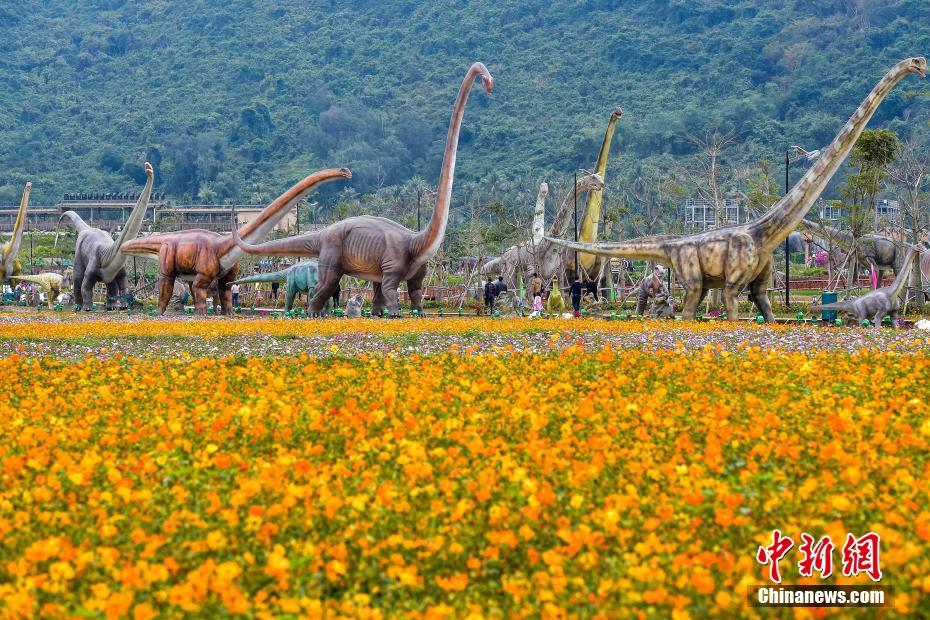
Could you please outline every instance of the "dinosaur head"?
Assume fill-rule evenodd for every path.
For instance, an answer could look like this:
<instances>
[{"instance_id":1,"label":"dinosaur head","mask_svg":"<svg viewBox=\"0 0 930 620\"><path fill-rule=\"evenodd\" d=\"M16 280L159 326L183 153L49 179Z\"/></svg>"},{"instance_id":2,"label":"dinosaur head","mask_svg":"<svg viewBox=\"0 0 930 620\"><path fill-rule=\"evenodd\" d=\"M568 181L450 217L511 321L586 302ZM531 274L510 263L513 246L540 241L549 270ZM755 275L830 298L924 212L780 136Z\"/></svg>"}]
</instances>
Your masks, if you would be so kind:
<instances>
[{"instance_id":1,"label":"dinosaur head","mask_svg":"<svg viewBox=\"0 0 930 620\"><path fill-rule=\"evenodd\" d=\"M543 197L544 199L548 194L549 191L548 184L544 182L540 184L539 191L539 196Z\"/></svg>"},{"instance_id":2,"label":"dinosaur head","mask_svg":"<svg viewBox=\"0 0 930 620\"><path fill-rule=\"evenodd\" d=\"M488 95L492 93L494 82L494 80L490 73L484 64L476 61L473 66L479 73L479 77L485 90Z\"/></svg>"},{"instance_id":3,"label":"dinosaur head","mask_svg":"<svg viewBox=\"0 0 930 620\"><path fill-rule=\"evenodd\" d=\"M908 70L922 78L926 77L927 67L927 62L925 57L915 57L908 60Z\"/></svg>"},{"instance_id":4,"label":"dinosaur head","mask_svg":"<svg viewBox=\"0 0 930 620\"><path fill-rule=\"evenodd\" d=\"M616 108L613 112L611 116L611 120L618 120L622 118L623 112L621 108Z\"/></svg>"},{"instance_id":5,"label":"dinosaur head","mask_svg":"<svg viewBox=\"0 0 930 620\"><path fill-rule=\"evenodd\" d=\"M350 170L350 169L343 167L339 169L339 172L342 177L346 179L350 179L352 178L352 174Z\"/></svg>"}]
</instances>

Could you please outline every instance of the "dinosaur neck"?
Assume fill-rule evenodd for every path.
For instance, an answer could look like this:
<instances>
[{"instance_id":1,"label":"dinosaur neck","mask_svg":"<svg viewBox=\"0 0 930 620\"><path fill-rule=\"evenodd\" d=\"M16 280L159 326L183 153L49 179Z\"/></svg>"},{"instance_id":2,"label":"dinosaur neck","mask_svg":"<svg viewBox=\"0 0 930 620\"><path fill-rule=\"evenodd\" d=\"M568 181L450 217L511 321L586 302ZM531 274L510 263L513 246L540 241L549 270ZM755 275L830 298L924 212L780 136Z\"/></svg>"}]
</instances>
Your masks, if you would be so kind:
<instances>
[{"instance_id":1,"label":"dinosaur neck","mask_svg":"<svg viewBox=\"0 0 930 620\"><path fill-rule=\"evenodd\" d=\"M894 281L890 286L892 298L896 298L906 285L911 271L913 267L915 251L912 247L906 255L904 262Z\"/></svg>"},{"instance_id":2,"label":"dinosaur neck","mask_svg":"<svg viewBox=\"0 0 930 620\"><path fill-rule=\"evenodd\" d=\"M534 247L538 247L543 240L545 233L545 200L548 193L548 185L541 182L534 210L534 214L532 228L532 237Z\"/></svg>"},{"instance_id":3,"label":"dinosaur neck","mask_svg":"<svg viewBox=\"0 0 930 620\"><path fill-rule=\"evenodd\" d=\"M603 194L603 190L595 190L588 193L584 215L580 226L579 241L588 242L595 242L597 238L598 227L601 217ZM620 117L619 111L615 111L611 116L598 156L595 172L600 174L601 178L606 181L606 170L608 158L617 122ZM594 266L596 259L595 255L585 254L579 254L579 260L583 268L590 270Z\"/></svg>"},{"instance_id":4,"label":"dinosaur neck","mask_svg":"<svg viewBox=\"0 0 930 620\"><path fill-rule=\"evenodd\" d=\"M794 230L826 186L854 146L859 137L881 102L898 82L909 73L909 60L896 64L872 90L821 156L792 189L765 215L752 224L752 229L757 232L765 252L770 252Z\"/></svg>"},{"instance_id":5,"label":"dinosaur neck","mask_svg":"<svg viewBox=\"0 0 930 620\"><path fill-rule=\"evenodd\" d=\"M6 269L5 273L10 273L9 267L11 267L18 254L21 244L26 223L29 198L31 191L31 182L27 182L23 193L14 228L10 242L3 249L2 256L2 260Z\"/></svg>"},{"instance_id":6,"label":"dinosaur neck","mask_svg":"<svg viewBox=\"0 0 930 620\"><path fill-rule=\"evenodd\" d=\"M128 240L136 237L141 229L147 208L153 184L154 177L150 166L146 164L147 181L139 198L115 243L109 250L105 261L106 269L120 268L127 258L120 250L123 244Z\"/></svg>"},{"instance_id":7,"label":"dinosaur neck","mask_svg":"<svg viewBox=\"0 0 930 620\"><path fill-rule=\"evenodd\" d=\"M351 178L351 172L346 168L328 169L316 172L306 177L278 197L264 209L251 221L238 229L239 237L247 243L255 243L262 240L284 217L291 208L301 199L316 188L320 184L340 178L346 179ZM244 255L243 251L237 247L233 236L228 236L220 245L221 266L227 270Z\"/></svg>"},{"instance_id":8,"label":"dinosaur neck","mask_svg":"<svg viewBox=\"0 0 930 620\"><path fill-rule=\"evenodd\" d=\"M594 174L579 178L574 187L574 190L567 193L555 215L546 237L559 238L564 234L571 216L573 212L574 200L575 195L579 195L587 191L593 191L603 186L600 182L600 175ZM545 238L537 248L537 252L541 255L549 250L551 243Z\"/></svg>"},{"instance_id":9,"label":"dinosaur neck","mask_svg":"<svg viewBox=\"0 0 930 620\"><path fill-rule=\"evenodd\" d=\"M434 212L428 225L424 230L416 235L411 248L413 256L422 261L435 255L442 243L447 226L459 137L466 104L469 96L472 84L479 75L489 75L483 64L475 62L468 71L462 83L454 105L449 125Z\"/></svg>"},{"instance_id":10,"label":"dinosaur neck","mask_svg":"<svg viewBox=\"0 0 930 620\"><path fill-rule=\"evenodd\" d=\"M825 234L834 240L845 241L851 241L852 237L851 233L823 224L811 221L812 220L802 219L800 226L819 233Z\"/></svg>"}]
</instances>

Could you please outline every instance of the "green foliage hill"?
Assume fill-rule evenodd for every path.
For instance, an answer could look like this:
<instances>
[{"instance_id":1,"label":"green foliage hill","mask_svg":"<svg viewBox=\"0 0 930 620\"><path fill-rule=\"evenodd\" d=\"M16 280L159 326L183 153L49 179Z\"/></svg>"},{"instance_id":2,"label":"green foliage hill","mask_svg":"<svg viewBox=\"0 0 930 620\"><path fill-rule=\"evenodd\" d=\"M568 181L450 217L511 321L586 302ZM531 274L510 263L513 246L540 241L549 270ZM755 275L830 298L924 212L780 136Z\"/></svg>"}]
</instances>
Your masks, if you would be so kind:
<instances>
[{"instance_id":1,"label":"green foliage hill","mask_svg":"<svg viewBox=\"0 0 930 620\"><path fill-rule=\"evenodd\" d=\"M901 58L930 52L930 4L924 0L790 0L786 1L648 0L415 2L411 0L300 1L210 0L132 2L128 0L25 0L0 6L0 204L16 203L24 180L32 179L34 204L54 203L65 191L123 191L137 189L145 181L140 162L149 159L157 168L157 190L176 200L259 202L272 198L301 176L323 167L349 165L356 175L351 187L360 194L419 176L435 184L452 100L470 61L482 60L498 82L491 98L475 90L467 111L459 158L459 179L487 189L519 182L531 197L540 178L592 166L611 108L624 107L611 168L665 162L690 155L696 149L685 134L712 129L735 133L740 142L740 157L777 159L794 142L815 148L827 143L882 74ZM872 124L907 134L927 131L930 108L927 83L910 77L885 101Z\"/></svg>"}]
</instances>

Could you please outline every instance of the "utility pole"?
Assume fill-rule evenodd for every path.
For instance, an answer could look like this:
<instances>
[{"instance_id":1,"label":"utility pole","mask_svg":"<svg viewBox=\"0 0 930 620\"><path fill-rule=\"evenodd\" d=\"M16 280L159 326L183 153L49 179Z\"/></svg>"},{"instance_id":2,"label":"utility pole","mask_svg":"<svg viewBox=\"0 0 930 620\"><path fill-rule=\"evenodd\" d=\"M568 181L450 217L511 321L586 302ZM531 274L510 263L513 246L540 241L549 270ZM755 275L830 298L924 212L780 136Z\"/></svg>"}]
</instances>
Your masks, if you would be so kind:
<instances>
[{"instance_id":1,"label":"utility pole","mask_svg":"<svg viewBox=\"0 0 930 620\"><path fill-rule=\"evenodd\" d=\"M786 237L784 246L785 254L785 298L786 310L790 303L790 265L789 242L790 235ZM785 158L785 190L784 195L787 196L789 189L789 177L790 151L786 151Z\"/></svg>"},{"instance_id":2,"label":"utility pole","mask_svg":"<svg viewBox=\"0 0 930 620\"><path fill-rule=\"evenodd\" d=\"M578 243L578 224L577 217L578 219L577 182L577 170L574 175L574 183L573 187L574 201L574 241ZM574 256L574 275L577 275L579 268L579 262L578 251L575 249Z\"/></svg>"}]
</instances>

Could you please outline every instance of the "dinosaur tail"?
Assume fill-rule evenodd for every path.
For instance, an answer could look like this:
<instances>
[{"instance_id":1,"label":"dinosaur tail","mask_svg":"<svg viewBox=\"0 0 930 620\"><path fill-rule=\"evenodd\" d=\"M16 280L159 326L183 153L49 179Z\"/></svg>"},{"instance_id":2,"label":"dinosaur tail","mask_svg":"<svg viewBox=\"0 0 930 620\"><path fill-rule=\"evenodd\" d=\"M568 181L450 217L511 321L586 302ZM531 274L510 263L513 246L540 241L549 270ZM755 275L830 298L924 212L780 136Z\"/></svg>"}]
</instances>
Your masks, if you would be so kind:
<instances>
[{"instance_id":1,"label":"dinosaur tail","mask_svg":"<svg viewBox=\"0 0 930 620\"><path fill-rule=\"evenodd\" d=\"M284 271L278 271L278 272L255 274L235 281L233 282L239 284L248 283L280 282L286 282L286 276Z\"/></svg>"},{"instance_id":2,"label":"dinosaur tail","mask_svg":"<svg viewBox=\"0 0 930 620\"><path fill-rule=\"evenodd\" d=\"M823 310L844 310L848 308L851 303L847 301L845 302L838 302L827 304L816 304L809 307L809 310L815 312Z\"/></svg>"},{"instance_id":3,"label":"dinosaur tail","mask_svg":"<svg viewBox=\"0 0 930 620\"><path fill-rule=\"evenodd\" d=\"M322 237L321 232L317 231L258 244L250 244L241 239L237 226L236 213L234 207L232 211L232 238L239 249L248 254L268 256L288 256L319 257L322 245Z\"/></svg>"},{"instance_id":4,"label":"dinosaur tail","mask_svg":"<svg viewBox=\"0 0 930 620\"><path fill-rule=\"evenodd\" d=\"M620 257L657 262L667 265L671 265L668 255L656 241L644 240L632 240L619 242L597 243L581 243L546 237L547 240L557 245L581 252L608 257Z\"/></svg>"},{"instance_id":5,"label":"dinosaur tail","mask_svg":"<svg viewBox=\"0 0 930 620\"><path fill-rule=\"evenodd\" d=\"M158 259L163 240L161 235L152 235L147 237L141 237L133 239L124 243L120 249L123 254L125 254Z\"/></svg>"}]
</instances>

